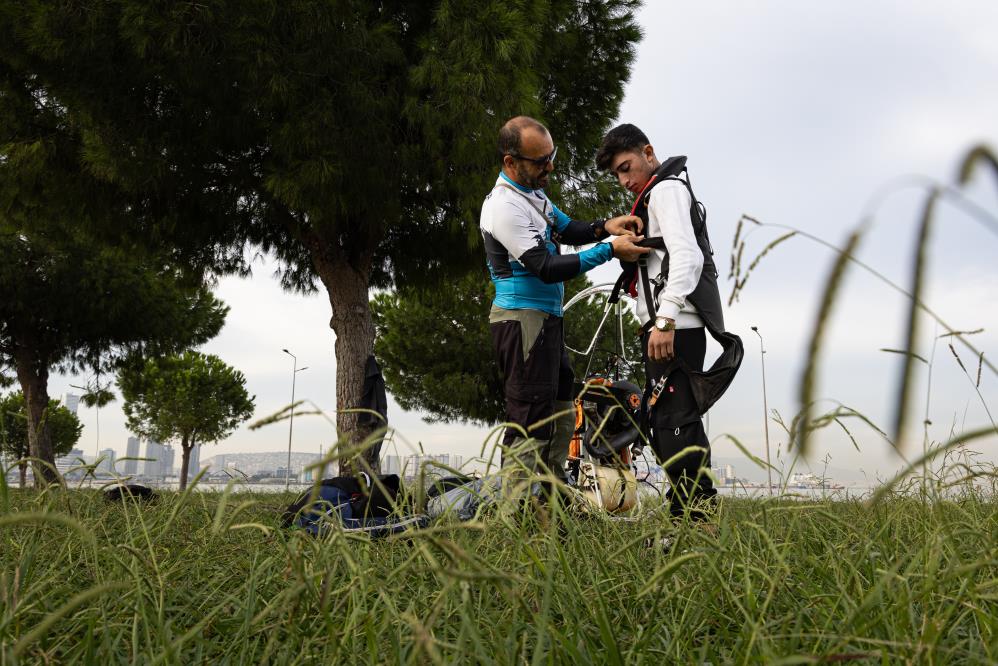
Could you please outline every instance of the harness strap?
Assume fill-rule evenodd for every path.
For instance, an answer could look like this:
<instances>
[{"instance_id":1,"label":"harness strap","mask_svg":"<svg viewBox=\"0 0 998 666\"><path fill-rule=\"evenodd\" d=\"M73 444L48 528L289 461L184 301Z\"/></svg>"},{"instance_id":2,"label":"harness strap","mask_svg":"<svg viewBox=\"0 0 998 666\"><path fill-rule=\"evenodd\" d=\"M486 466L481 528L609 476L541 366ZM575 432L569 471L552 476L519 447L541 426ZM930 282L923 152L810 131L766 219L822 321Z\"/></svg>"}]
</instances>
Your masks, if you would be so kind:
<instances>
[{"instance_id":1,"label":"harness strap","mask_svg":"<svg viewBox=\"0 0 998 666\"><path fill-rule=\"evenodd\" d=\"M609 297L609 303L615 304L619 302L620 294L626 287L625 283L628 282L629 272L625 270L621 272L616 281Z\"/></svg>"},{"instance_id":2,"label":"harness strap","mask_svg":"<svg viewBox=\"0 0 998 666\"><path fill-rule=\"evenodd\" d=\"M685 175L685 179L677 176L668 176L661 180L674 180L683 184L687 189L692 201L691 216L691 221L695 225L693 230L702 232L709 251L712 256L715 254L709 236L706 223L706 209L704 204L698 200L693 191L687 170L684 166L681 173ZM693 212L694 207L697 212L696 219L694 219ZM699 230L695 227L699 221Z\"/></svg>"},{"instance_id":3,"label":"harness strap","mask_svg":"<svg viewBox=\"0 0 998 666\"><path fill-rule=\"evenodd\" d=\"M654 322L655 313L657 309L655 306L655 300L658 294L653 294L651 290L650 279L649 275L647 255L643 255L638 258L638 268L647 307L651 322ZM655 249L665 249L664 241L662 237L650 237L638 242L636 245Z\"/></svg>"},{"instance_id":4,"label":"harness strap","mask_svg":"<svg viewBox=\"0 0 998 666\"><path fill-rule=\"evenodd\" d=\"M650 318L649 323L653 325L655 318L655 314L657 310L655 306L655 299L651 291L649 275L646 255L642 255L638 260L638 267L646 304Z\"/></svg>"},{"instance_id":5,"label":"harness strap","mask_svg":"<svg viewBox=\"0 0 998 666\"><path fill-rule=\"evenodd\" d=\"M638 278L633 269L629 270L625 268L617 279L611 292L609 299L609 303L618 303L621 292L625 290L633 294L631 290L632 282ZM634 244L640 247L645 247L653 249L665 249L664 241L662 237L647 237L639 241ZM648 279L647 266L647 260L643 256L638 259L637 266L643 271L644 279ZM627 264L627 266L633 266L633 264Z\"/></svg>"}]
</instances>

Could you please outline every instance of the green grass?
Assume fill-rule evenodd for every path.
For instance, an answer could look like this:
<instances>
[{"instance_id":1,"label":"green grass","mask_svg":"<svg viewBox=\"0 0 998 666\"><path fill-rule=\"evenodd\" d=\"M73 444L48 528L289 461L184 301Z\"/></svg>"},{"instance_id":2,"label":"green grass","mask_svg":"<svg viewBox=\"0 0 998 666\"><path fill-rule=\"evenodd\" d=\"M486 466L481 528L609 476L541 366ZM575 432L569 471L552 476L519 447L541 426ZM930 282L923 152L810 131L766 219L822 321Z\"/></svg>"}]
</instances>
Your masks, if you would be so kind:
<instances>
[{"instance_id":1,"label":"green grass","mask_svg":"<svg viewBox=\"0 0 998 666\"><path fill-rule=\"evenodd\" d=\"M998 507L994 497L970 493L945 503L895 495L873 506L860 501L724 500L716 537L685 526L676 530L661 516L630 524L585 517L517 522L492 515L472 524L438 526L407 538L377 541L335 533L321 540L275 527L278 515L291 496L167 492L155 506L109 504L95 490L11 492L0 500L0 638L2 663L525 663L802 663L849 660L865 663L996 663L998 652ZM642 546L643 538L675 531L678 540L670 555Z\"/></svg>"}]
</instances>

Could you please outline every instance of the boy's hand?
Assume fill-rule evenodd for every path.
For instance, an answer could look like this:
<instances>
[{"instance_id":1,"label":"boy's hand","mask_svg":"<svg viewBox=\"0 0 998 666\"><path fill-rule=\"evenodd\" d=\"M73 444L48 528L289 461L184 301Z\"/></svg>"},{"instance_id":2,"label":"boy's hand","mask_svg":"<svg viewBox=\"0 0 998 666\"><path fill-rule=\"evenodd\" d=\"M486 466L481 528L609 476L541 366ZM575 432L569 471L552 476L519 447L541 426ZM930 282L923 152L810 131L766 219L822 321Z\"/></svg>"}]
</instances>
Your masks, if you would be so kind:
<instances>
[{"instance_id":1,"label":"boy's hand","mask_svg":"<svg viewBox=\"0 0 998 666\"><path fill-rule=\"evenodd\" d=\"M675 337L675 330L663 331L653 328L650 333L648 341L648 355L651 360L659 362L672 360L675 355L675 349L674 345Z\"/></svg>"}]
</instances>

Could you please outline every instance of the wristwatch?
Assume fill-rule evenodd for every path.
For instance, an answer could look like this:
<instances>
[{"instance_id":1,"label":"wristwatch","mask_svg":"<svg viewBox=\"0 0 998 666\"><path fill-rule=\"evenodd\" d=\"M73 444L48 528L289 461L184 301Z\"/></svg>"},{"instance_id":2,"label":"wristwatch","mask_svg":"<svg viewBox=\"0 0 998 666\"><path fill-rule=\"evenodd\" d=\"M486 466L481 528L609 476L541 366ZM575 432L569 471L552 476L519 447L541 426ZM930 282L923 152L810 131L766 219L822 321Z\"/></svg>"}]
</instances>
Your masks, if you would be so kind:
<instances>
[{"instance_id":1,"label":"wristwatch","mask_svg":"<svg viewBox=\"0 0 998 666\"><path fill-rule=\"evenodd\" d=\"M654 324L655 329L663 332L674 331L675 329L675 322L671 319L664 317L655 317Z\"/></svg>"}]
</instances>

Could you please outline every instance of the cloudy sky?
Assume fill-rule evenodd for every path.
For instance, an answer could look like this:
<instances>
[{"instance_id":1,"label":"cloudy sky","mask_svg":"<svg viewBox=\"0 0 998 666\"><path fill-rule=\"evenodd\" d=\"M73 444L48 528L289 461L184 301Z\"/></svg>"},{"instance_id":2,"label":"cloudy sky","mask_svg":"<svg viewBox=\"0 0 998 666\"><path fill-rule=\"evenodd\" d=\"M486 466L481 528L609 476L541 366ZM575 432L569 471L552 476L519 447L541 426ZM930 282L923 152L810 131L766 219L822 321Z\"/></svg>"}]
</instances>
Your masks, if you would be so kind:
<instances>
[{"instance_id":1,"label":"cloudy sky","mask_svg":"<svg viewBox=\"0 0 998 666\"><path fill-rule=\"evenodd\" d=\"M645 34L622 104L620 119L643 127L660 155L686 154L697 196L706 203L725 297L732 287L726 277L735 225L743 212L768 224L792 226L840 245L865 214L875 219L861 246L860 258L895 282L907 285L915 228L925 190L899 184L898 177L914 174L953 184L962 157L976 142L998 147L998 43L992 33L998 22L998 4L991 2L741 2L685 3L654 0L639 15ZM806 239L795 239L771 252L760 264L740 298L726 313L729 328L743 336L748 354L738 378L710 417L710 435L733 434L760 456L764 449L759 341L748 327L756 324L765 338L769 406L789 419L796 409L795 394L820 290L834 258L831 252ZM333 410L335 369L328 303L321 295L305 297L283 293L271 277L273 266L261 261L252 280L224 280L217 293L233 308L223 333L205 348L245 372L261 417L279 409L290 400L292 359L280 351L287 346L308 369L298 375L297 395ZM902 346L905 301L887 285L853 267L838 301L821 368L819 391L824 409L843 402L888 425L899 357L879 350ZM931 242L927 303L954 329L986 329L970 339L990 358L998 354L998 222L987 226L950 203L943 204ZM930 440L944 441L950 432L987 425L986 405L998 417L998 381L985 370L976 394L976 358L959 350L972 378L963 373L943 339L936 344L930 387L922 365L916 384L919 423L928 409ZM890 474L902 461L874 431L856 424L857 452L842 430L822 436L816 457L859 478ZM478 455L487 431L467 426L425 424L418 413L404 413L392 402L390 412L400 453L421 446L428 451ZM277 424L252 433L244 428L202 454L286 449L287 427ZM316 452L334 439L333 428L320 418L310 417L296 421L293 449ZM123 452L127 435L119 401L100 412L100 445ZM998 178L981 173L963 193L998 217ZM760 227L752 231L745 254L748 259L783 231ZM80 409L86 429L80 444L89 455L97 448L96 413ZM932 355L934 324L927 319L919 353ZM54 377L50 393L58 395L82 378ZM734 459L740 455L731 444L717 440L714 455ZM772 449L786 445L778 425L771 423ZM615 270L603 266L594 273L595 281L613 281ZM921 446L921 428L916 437L901 453L912 457ZM988 460L997 461L993 443L977 446Z\"/></svg>"}]
</instances>

